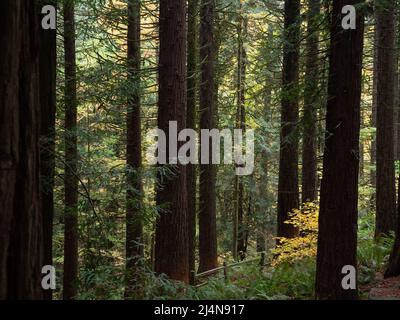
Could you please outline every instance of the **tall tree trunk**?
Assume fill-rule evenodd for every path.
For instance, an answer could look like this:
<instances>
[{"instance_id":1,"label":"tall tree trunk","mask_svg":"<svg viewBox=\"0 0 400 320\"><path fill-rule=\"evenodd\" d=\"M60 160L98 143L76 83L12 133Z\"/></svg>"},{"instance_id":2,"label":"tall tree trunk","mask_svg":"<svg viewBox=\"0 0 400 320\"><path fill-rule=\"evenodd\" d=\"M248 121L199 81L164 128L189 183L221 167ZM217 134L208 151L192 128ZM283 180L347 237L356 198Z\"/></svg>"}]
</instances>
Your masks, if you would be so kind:
<instances>
[{"instance_id":1,"label":"tall tree trunk","mask_svg":"<svg viewBox=\"0 0 400 320\"><path fill-rule=\"evenodd\" d=\"M215 101L214 91L215 89L214 79L215 75L215 53L214 30L214 0L202 0L201 4L200 23L200 48L201 74L200 97L200 129L214 129ZM199 211L199 272L205 271L217 267L217 246L216 223L216 205L215 182L215 165L211 164L212 152L212 144L210 140L209 147L209 164L200 164L200 188Z\"/></svg>"},{"instance_id":2,"label":"tall tree trunk","mask_svg":"<svg viewBox=\"0 0 400 320\"><path fill-rule=\"evenodd\" d=\"M187 65L187 128L196 130L196 112L197 66L198 57L197 52L197 21L196 17L198 12L198 0L188 0L188 37L187 44L188 48ZM196 166L193 164L188 164L186 168L187 172L187 185L188 207L188 228L189 250L189 258L190 284L194 285L195 265L196 239Z\"/></svg>"},{"instance_id":3,"label":"tall tree trunk","mask_svg":"<svg viewBox=\"0 0 400 320\"><path fill-rule=\"evenodd\" d=\"M296 126L298 121L299 75L299 52L300 30L300 0L285 0L285 7L284 49L283 55L282 90L281 129L281 142L279 168L278 197L278 214L277 233L278 237L292 237L296 235L297 231L294 226L285 223L288 219L288 214L295 208L299 207L298 166L298 140L296 132Z\"/></svg>"},{"instance_id":4,"label":"tall tree trunk","mask_svg":"<svg viewBox=\"0 0 400 320\"><path fill-rule=\"evenodd\" d=\"M2 15L2 26L0 30L0 39L4 46L0 53L0 78L2 84L0 88L0 237L0 299L42 299L41 279L42 255L42 219L40 195L40 166L39 159L40 113L39 88L39 39L37 1L3 0L0 4L0 11Z\"/></svg>"},{"instance_id":5,"label":"tall tree trunk","mask_svg":"<svg viewBox=\"0 0 400 320\"><path fill-rule=\"evenodd\" d=\"M234 180L234 189L233 200L234 204L232 222L232 255L234 260L238 259L238 236L239 214L239 210L240 212L239 205L239 178L241 178L237 175L235 175Z\"/></svg>"},{"instance_id":6,"label":"tall tree trunk","mask_svg":"<svg viewBox=\"0 0 400 320\"><path fill-rule=\"evenodd\" d=\"M376 192L376 222L375 237L385 234L387 234L394 229L394 221L396 209L396 197L394 159L394 132L393 128L394 122L394 91L395 87L394 83L395 73L395 21L394 2L390 1L379 1L376 2L377 18L376 24L377 30L377 99L377 130L376 145L377 149Z\"/></svg>"},{"instance_id":7,"label":"tall tree trunk","mask_svg":"<svg viewBox=\"0 0 400 320\"><path fill-rule=\"evenodd\" d=\"M375 16L374 40L373 55L374 53L373 62L373 78L372 99L371 122L371 126L376 128L377 124L377 78L378 60L377 27L376 22L377 16L375 11L374 17ZM371 152L370 156L371 160L371 167L376 165L376 133L371 142ZM376 168L370 170L370 174L371 186L376 189ZM375 208L376 196L374 192L370 201L374 203L372 208Z\"/></svg>"},{"instance_id":8,"label":"tall tree trunk","mask_svg":"<svg viewBox=\"0 0 400 320\"><path fill-rule=\"evenodd\" d=\"M360 0L334 0L331 27L331 40L326 127L327 131L323 164L323 176L321 188L316 283L316 298L321 299L353 299L357 297L357 290L345 290L342 286L342 268L347 265L357 267L357 213L358 191L358 159L360 116L361 79L364 24L362 13L358 13L356 29L344 30L342 26L342 8L346 5L355 5Z\"/></svg>"},{"instance_id":9,"label":"tall tree trunk","mask_svg":"<svg viewBox=\"0 0 400 320\"><path fill-rule=\"evenodd\" d=\"M269 185L269 155L266 147L264 147L262 153L262 174L260 178L259 187L259 191L258 195L260 196L268 202L270 200ZM257 235L256 242L257 252L261 252L266 250L266 241L265 236L267 221L267 210L265 204L261 203L259 207L260 212L266 212L262 215L263 221L258 226L257 231ZM264 121L268 122L268 119L270 115L271 109L270 107L272 95L272 90L271 86L272 76L269 72L265 82L264 95L264 106L263 115ZM274 33L270 29L269 34L271 35Z\"/></svg>"},{"instance_id":10,"label":"tall tree trunk","mask_svg":"<svg viewBox=\"0 0 400 320\"><path fill-rule=\"evenodd\" d=\"M395 14L394 12L395 18L395 39L394 50L393 55L394 53L394 87L394 160L400 160L400 148L399 144L400 140L400 126L399 128L400 122L399 123L400 116L400 110L399 105L400 101L399 80L399 52L400 38L399 27L400 25L398 16L400 12L399 8L395 8Z\"/></svg>"},{"instance_id":11,"label":"tall tree trunk","mask_svg":"<svg viewBox=\"0 0 400 320\"><path fill-rule=\"evenodd\" d=\"M390 257L388 267L385 273L385 277L394 277L400 275L400 175L399 178L398 194L397 209L397 214L396 235L395 242ZM398 117L400 117L400 105L399 91L400 87L399 78L398 71L399 73L399 65L398 67L399 59L399 49L398 45L400 44L400 19L399 21L398 15L396 21L397 23L397 38L396 61L396 66L397 74L395 84L395 89L397 92L397 100L395 106L398 112ZM397 146L399 153L400 146ZM399 10L397 10L397 14L399 14ZM400 139L396 142L399 143Z\"/></svg>"},{"instance_id":12,"label":"tall tree trunk","mask_svg":"<svg viewBox=\"0 0 400 320\"><path fill-rule=\"evenodd\" d=\"M400 81L399 72L400 72L399 67L400 55L399 51L400 45L400 33L398 30L396 34L395 57L395 76L394 81L395 87L394 110L394 129L395 127L394 134L394 160L400 160L400 92L399 79ZM396 20L397 27L400 25L398 17Z\"/></svg>"},{"instance_id":13,"label":"tall tree trunk","mask_svg":"<svg viewBox=\"0 0 400 320\"><path fill-rule=\"evenodd\" d=\"M66 0L64 4L64 39L65 61L65 160L64 186L65 190L65 208L64 253L63 298L66 300L73 299L77 296L78 268L78 189L77 168L78 155L77 144L77 103L76 80L76 60L75 43L74 0Z\"/></svg>"},{"instance_id":14,"label":"tall tree trunk","mask_svg":"<svg viewBox=\"0 0 400 320\"><path fill-rule=\"evenodd\" d=\"M304 114L303 123L304 127L302 151L302 203L309 201L317 200L317 111L319 64L319 45L318 18L320 11L320 0L309 0L308 4L309 10L307 19L308 23L307 31L306 68L304 96Z\"/></svg>"},{"instance_id":15,"label":"tall tree trunk","mask_svg":"<svg viewBox=\"0 0 400 320\"><path fill-rule=\"evenodd\" d=\"M237 103L236 126L244 132L245 130L245 88L246 66L246 52L244 46L244 38L246 34L246 21L243 16L242 5L240 1L240 7L238 23L238 40L237 63ZM237 247L236 251L239 256L240 260L244 260L245 256L246 229L244 221L244 192L245 194L244 185L244 180L242 176L237 176L237 204Z\"/></svg>"},{"instance_id":16,"label":"tall tree trunk","mask_svg":"<svg viewBox=\"0 0 400 320\"><path fill-rule=\"evenodd\" d=\"M138 299L143 298L143 291L142 284L140 280L141 274L141 264L143 260L143 229L142 225L143 209L143 191L141 175L142 158L141 151L141 121L140 98L140 62L141 58L140 49L140 0L130 0L128 3L128 71L128 75L131 86L131 93L127 113L127 143L126 152L128 173L127 174L126 213L126 280L125 297L129 298L133 297Z\"/></svg>"},{"instance_id":17,"label":"tall tree trunk","mask_svg":"<svg viewBox=\"0 0 400 320\"><path fill-rule=\"evenodd\" d=\"M56 48L56 30L39 28L40 34L40 53L39 62L40 84L41 127L41 151L40 155L41 161L41 178L42 190L41 194L42 204L43 232L43 265L53 265L52 245L53 229L54 205L54 197L53 193L54 185L55 163L55 128L56 106L56 61L57 57ZM56 0L45 0L40 2L40 6L51 5L56 6ZM52 300L52 290L45 290L43 293L45 299ZM40 14L39 22L43 18Z\"/></svg>"},{"instance_id":18,"label":"tall tree trunk","mask_svg":"<svg viewBox=\"0 0 400 320\"><path fill-rule=\"evenodd\" d=\"M364 145L360 140L359 149L359 178L362 182L364 170ZM362 119L361 121L361 127L362 125Z\"/></svg>"},{"instance_id":19,"label":"tall tree trunk","mask_svg":"<svg viewBox=\"0 0 400 320\"><path fill-rule=\"evenodd\" d=\"M385 278L394 277L399 276L400 274L400 206L398 206L397 209L397 219L396 236L394 245L390 256L389 261L388 267L384 274ZM399 179L398 198L399 204L400 202L400 176Z\"/></svg>"},{"instance_id":20,"label":"tall tree trunk","mask_svg":"<svg viewBox=\"0 0 400 320\"><path fill-rule=\"evenodd\" d=\"M186 127L186 46L187 37L186 20L186 0L160 0L160 29L159 82L158 128L165 132L168 140L169 121L177 121L178 132ZM182 165L177 165L174 169L175 175L171 177L160 177L162 186L157 188L157 205L164 207L157 221L156 232L155 259L155 272L163 273L173 279L189 282L189 271L187 219L186 168ZM170 151L167 145L165 151L168 159Z\"/></svg>"}]
</instances>

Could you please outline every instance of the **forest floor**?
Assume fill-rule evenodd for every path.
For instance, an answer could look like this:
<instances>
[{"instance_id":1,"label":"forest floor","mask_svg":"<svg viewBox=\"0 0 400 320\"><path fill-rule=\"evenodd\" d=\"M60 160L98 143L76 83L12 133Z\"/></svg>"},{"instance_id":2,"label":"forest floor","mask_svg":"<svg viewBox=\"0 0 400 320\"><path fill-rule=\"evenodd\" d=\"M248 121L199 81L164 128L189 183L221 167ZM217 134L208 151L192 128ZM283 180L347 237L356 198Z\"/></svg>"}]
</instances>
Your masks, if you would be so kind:
<instances>
[{"instance_id":1,"label":"forest floor","mask_svg":"<svg viewBox=\"0 0 400 320\"><path fill-rule=\"evenodd\" d=\"M396 277L385 279L384 278L382 273L377 273L375 280L365 286L361 287L361 291L368 292L368 300L400 300L400 277Z\"/></svg>"}]
</instances>

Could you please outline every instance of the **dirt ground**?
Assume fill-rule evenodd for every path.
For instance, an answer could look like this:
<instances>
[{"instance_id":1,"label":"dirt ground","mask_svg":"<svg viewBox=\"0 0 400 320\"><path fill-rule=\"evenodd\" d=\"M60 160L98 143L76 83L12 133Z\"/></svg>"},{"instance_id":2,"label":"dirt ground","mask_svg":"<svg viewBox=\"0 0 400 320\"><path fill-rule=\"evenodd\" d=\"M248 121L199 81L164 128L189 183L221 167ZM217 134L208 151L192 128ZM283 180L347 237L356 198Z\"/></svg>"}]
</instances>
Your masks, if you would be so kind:
<instances>
[{"instance_id":1,"label":"dirt ground","mask_svg":"<svg viewBox=\"0 0 400 320\"><path fill-rule=\"evenodd\" d=\"M361 287L362 292L368 293L368 300L400 300L400 277L396 277L384 279L383 274L379 273L376 276L375 280L371 283L365 286Z\"/></svg>"}]
</instances>

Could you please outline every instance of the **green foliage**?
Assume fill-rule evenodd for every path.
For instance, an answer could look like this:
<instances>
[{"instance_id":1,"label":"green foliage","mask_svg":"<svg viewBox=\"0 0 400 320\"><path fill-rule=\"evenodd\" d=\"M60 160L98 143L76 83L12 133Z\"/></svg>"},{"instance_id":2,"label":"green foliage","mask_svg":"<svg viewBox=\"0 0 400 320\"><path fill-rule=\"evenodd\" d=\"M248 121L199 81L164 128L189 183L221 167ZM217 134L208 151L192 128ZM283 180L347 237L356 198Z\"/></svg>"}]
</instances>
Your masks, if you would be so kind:
<instances>
[{"instance_id":1,"label":"green foliage","mask_svg":"<svg viewBox=\"0 0 400 320\"><path fill-rule=\"evenodd\" d=\"M310 259L303 259L292 264L284 263L274 268L269 268L261 271L258 265L245 265L229 271L229 278L227 282L221 277L211 278L207 284L197 289L192 288L188 292L187 298L194 299L248 299L252 300L256 299L265 300L302 299L309 299L313 298L313 292L315 272L315 263Z\"/></svg>"},{"instance_id":2,"label":"green foliage","mask_svg":"<svg viewBox=\"0 0 400 320\"><path fill-rule=\"evenodd\" d=\"M93 300L101 298L107 300L117 300L123 298L123 266L115 266L111 264L104 264L102 265L98 265L95 270L83 269L80 270L81 289L80 291L79 299L86 300Z\"/></svg>"},{"instance_id":3,"label":"green foliage","mask_svg":"<svg viewBox=\"0 0 400 320\"><path fill-rule=\"evenodd\" d=\"M369 214L360 218L359 224L358 247L358 261L359 269L358 276L361 284L369 283L374 279L377 272L383 271L384 268L389 258L392 248L394 240L394 234L387 237L382 237L378 239L374 239L375 215Z\"/></svg>"}]
</instances>

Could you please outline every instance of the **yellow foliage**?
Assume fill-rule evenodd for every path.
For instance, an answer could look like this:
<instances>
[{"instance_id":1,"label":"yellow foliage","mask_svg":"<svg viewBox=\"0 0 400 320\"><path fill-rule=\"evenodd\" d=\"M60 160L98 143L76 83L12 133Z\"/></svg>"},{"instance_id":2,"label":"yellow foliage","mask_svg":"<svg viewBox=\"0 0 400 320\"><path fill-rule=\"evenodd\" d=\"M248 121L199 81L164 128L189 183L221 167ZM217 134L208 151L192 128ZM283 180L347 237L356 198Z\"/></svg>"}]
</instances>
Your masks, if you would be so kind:
<instances>
[{"instance_id":1,"label":"yellow foliage","mask_svg":"<svg viewBox=\"0 0 400 320\"><path fill-rule=\"evenodd\" d=\"M272 251L274 258L272 265L275 266L283 262L293 262L297 260L300 260L306 257L315 257L317 250L318 224L319 205L315 202L308 202L303 204L301 209L294 209L289 215L289 220L284 223L294 225L299 230L298 237L292 238L276 237L278 244Z\"/></svg>"}]
</instances>

